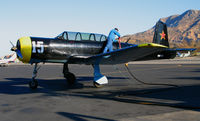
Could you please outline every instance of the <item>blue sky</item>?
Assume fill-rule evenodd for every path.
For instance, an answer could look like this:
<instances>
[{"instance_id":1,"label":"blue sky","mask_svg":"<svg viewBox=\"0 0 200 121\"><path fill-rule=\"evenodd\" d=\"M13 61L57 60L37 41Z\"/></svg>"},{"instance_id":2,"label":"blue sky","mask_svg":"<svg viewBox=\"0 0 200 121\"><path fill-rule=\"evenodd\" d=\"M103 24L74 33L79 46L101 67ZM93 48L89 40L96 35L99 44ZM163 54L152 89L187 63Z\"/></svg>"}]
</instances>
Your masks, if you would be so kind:
<instances>
[{"instance_id":1,"label":"blue sky","mask_svg":"<svg viewBox=\"0 0 200 121\"><path fill-rule=\"evenodd\" d=\"M88 32L108 34L111 29L115 27L119 28L121 35L131 34L147 30L148 29L155 25L155 24L160 18L165 17L176 14L181 14L189 9L195 9L199 11L200 1L196 0L142 0L5 0L0 3L0 56L11 53L10 50L11 46L9 42L10 40L15 44L17 39L23 36L51 37L54 37L63 31L67 30L72 31Z\"/></svg>"}]
</instances>

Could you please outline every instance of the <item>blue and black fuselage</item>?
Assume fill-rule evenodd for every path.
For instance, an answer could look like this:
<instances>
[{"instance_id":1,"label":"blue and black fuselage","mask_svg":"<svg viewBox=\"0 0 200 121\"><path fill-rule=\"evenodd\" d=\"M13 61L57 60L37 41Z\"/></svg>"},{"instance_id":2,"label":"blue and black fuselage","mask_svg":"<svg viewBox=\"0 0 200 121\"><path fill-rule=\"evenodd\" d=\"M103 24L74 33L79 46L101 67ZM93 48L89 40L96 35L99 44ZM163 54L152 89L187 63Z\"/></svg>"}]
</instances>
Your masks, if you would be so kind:
<instances>
[{"instance_id":1,"label":"blue and black fuselage","mask_svg":"<svg viewBox=\"0 0 200 121\"><path fill-rule=\"evenodd\" d=\"M72 63L78 63L76 62L70 61L70 58L73 57L81 58L85 58L96 55L102 53L107 43L107 38L105 35L101 34L86 33L82 33L76 32L78 33L72 32L64 32L55 38L51 38L31 37L23 37L18 40L17 45L18 51L19 49L22 55L22 58L18 57L20 60L26 63L50 62L59 63L67 63L65 62ZM113 43L113 48L114 50L119 49L119 44L116 42ZM125 47L132 46L132 44L125 43L121 43L122 48ZM74 38L71 36L74 35Z\"/></svg>"}]
</instances>

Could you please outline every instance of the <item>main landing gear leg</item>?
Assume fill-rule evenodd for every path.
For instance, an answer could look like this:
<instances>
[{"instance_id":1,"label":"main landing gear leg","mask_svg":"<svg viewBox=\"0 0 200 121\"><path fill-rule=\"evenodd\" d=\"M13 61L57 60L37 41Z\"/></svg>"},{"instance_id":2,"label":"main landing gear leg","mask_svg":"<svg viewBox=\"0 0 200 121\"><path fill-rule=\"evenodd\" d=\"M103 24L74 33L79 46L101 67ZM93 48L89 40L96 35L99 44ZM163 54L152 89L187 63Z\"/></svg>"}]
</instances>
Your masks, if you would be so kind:
<instances>
[{"instance_id":1,"label":"main landing gear leg","mask_svg":"<svg viewBox=\"0 0 200 121\"><path fill-rule=\"evenodd\" d=\"M63 68L63 72L65 79L66 77L67 82L70 86L75 84L76 82L76 78L74 74L70 72L69 71L68 67L68 63L64 63Z\"/></svg>"},{"instance_id":2,"label":"main landing gear leg","mask_svg":"<svg viewBox=\"0 0 200 121\"><path fill-rule=\"evenodd\" d=\"M37 71L38 71L40 67L38 68L37 64L39 63L35 63L34 70L33 69L32 79L29 83L29 87L32 89L36 89L38 86L38 81L35 79L37 75Z\"/></svg>"},{"instance_id":3,"label":"main landing gear leg","mask_svg":"<svg viewBox=\"0 0 200 121\"><path fill-rule=\"evenodd\" d=\"M98 88L103 86L103 85L108 83L108 81L107 77L101 74L99 64L95 64L93 65L94 73L94 79L93 83L94 87Z\"/></svg>"}]
</instances>

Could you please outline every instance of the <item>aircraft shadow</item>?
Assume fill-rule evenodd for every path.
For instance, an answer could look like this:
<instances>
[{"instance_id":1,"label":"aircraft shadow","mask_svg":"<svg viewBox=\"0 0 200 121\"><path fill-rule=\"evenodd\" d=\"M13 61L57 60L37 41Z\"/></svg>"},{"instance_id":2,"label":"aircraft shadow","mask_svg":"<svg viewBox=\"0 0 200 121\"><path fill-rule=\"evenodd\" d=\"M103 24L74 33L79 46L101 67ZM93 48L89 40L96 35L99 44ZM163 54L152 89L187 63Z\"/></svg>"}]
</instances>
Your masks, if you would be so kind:
<instances>
[{"instance_id":1,"label":"aircraft shadow","mask_svg":"<svg viewBox=\"0 0 200 121\"><path fill-rule=\"evenodd\" d=\"M131 103L144 105L159 106L164 106L169 107L186 109L200 111L200 96L199 98L200 85L188 85L190 86L173 87L153 88L137 90L131 89L115 91L105 91L81 92L76 92L75 94L71 94L71 96L79 96L77 97L96 99L112 100L125 103ZM93 96L88 96L88 95L92 95Z\"/></svg>"},{"instance_id":2,"label":"aircraft shadow","mask_svg":"<svg viewBox=\"0 0 200 121\"><path fill-rule=\"evenodd\" d=\"M195 71L191 71L194 72L200 72L200 69L196 69Z\"/></svg>"},{"instance_id":3,"label":"aircraft shadow","mask_svg":"<svg viewBox=\"0 0 200 121\"><path fill-rule=\"evenodd\" d=\"M107 87L104 87L107 89L100 89L100 90L92 87L92 85L90 86L86 86L81 83L76 84L79 86L71 87L67 87L67 83L66 83L65 79L60 79L46 80L38 79L39 84L40 86L41 87L36 90L30 90L27 84L30 79L31 78L5 78L10 81L1 81L0 84L0 93L7 94L12 94L14 95L32 93L44 93L44 97L46 95L60 96L58 91L67 91L71 89L79 89L66 94L68 96L74 96L84 98L94 99L112 100L125 103L132 103L146 105L166 106L168 107L181 108L195 110L200 111L200 98L199 94L200 90L200 84L187 85L183 85L179 87L173 88L175 87L159 86L146 86L143 88L137 89L128 87L128 88L125 87L119 88L119 86L117 90ZM93 77L80 77L79 76L78 81L83 81L92 80ZM177 77L177 79L189 79L200 80L200 78L198 77L186 77L188 78L181 77ZM125 78L117 77L109 77L109 79L123 79ZM65 115L65 116L70 118L67 113L64 112L60 114ZM92 88L88 90L80 90L82 88ZM73 116L76 118L78 116L79 118L78 114ZM62 93L63 97L65 94Z\"/></svg>"},{"instance_id":4,"label":"aircraft shadow","mask_svg":"<svg viewBox=\"0 0 200 121\"><path fill-rule=\"evenodd\" d=\"M72 89L90 88L93 88L93 85L89 86L87 86L80 82L92 82L93 78L94 77L80 76L82 77L77 77L77 82L75 86L69 86L64 78L62 79L47 79L49 80L43 79L37 79L37 80L39 84L39 88L36 90L31 90L28 85L28 82L32 79L30 78L4 78L9 81L0 81L0 93L7 94L11 94L15 95L19 94L34 93L38 92L39 93L47 93L57 91L66 91ZM109 80L116 79L127 79L129 78L119 77L108 77Z\"/></svg>"}]
</instances>

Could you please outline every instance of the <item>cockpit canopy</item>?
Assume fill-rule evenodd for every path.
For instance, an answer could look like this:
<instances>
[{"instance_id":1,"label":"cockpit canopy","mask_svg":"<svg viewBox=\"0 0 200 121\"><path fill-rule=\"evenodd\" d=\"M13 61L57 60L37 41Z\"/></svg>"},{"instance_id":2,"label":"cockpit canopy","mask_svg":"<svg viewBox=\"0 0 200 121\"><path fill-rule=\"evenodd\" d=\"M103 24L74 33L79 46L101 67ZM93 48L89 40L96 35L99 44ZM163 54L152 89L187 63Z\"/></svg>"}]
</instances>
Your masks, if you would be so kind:
<instances>
[{"instance_id":1,"label":"cockpit canopy","mask_svg":"<svg viewBox=\"0 0 200 121\"><path fill-rule=\"evenodd\" d=\"M88 41L97 41L101 42L102 41L106 41L107 38L108 37L102 34L87 33L79 32L70 32L66 31L60 34L55 38L65 40L81 41L87 40Z\"/></svg>"}]
</instances>

